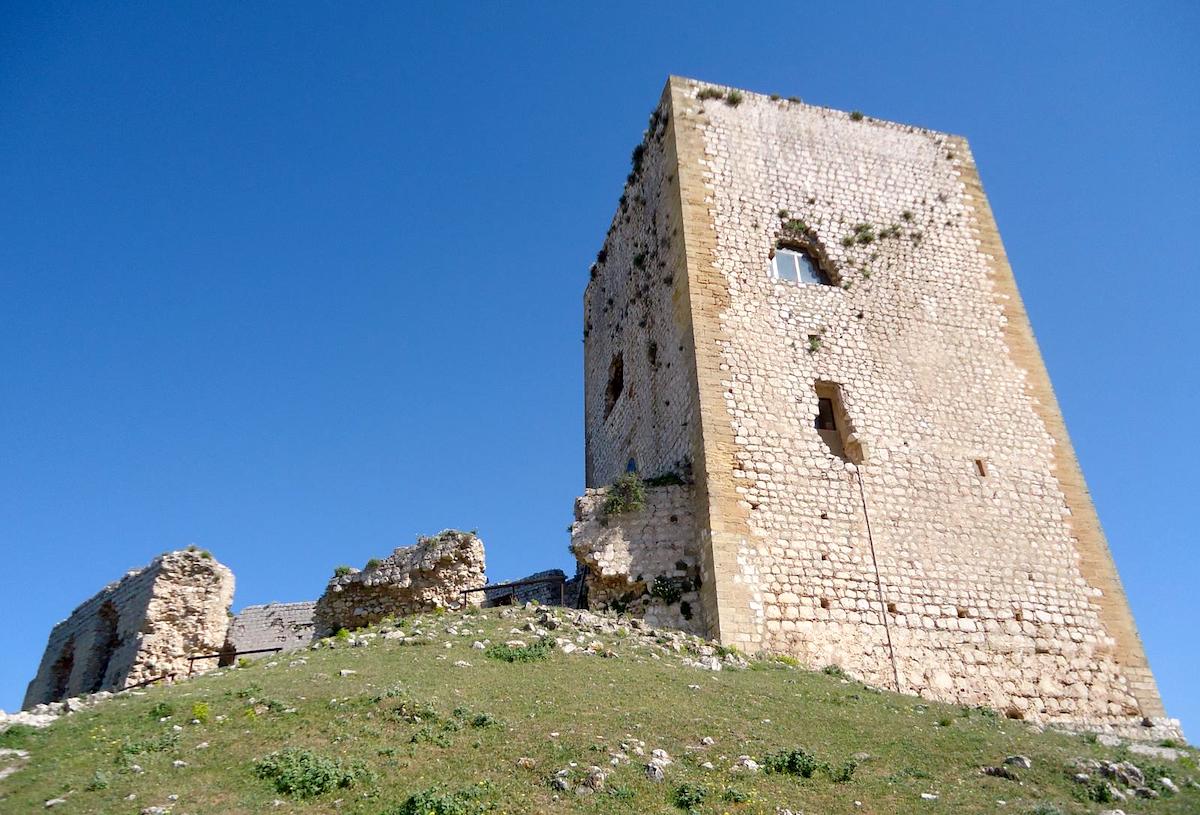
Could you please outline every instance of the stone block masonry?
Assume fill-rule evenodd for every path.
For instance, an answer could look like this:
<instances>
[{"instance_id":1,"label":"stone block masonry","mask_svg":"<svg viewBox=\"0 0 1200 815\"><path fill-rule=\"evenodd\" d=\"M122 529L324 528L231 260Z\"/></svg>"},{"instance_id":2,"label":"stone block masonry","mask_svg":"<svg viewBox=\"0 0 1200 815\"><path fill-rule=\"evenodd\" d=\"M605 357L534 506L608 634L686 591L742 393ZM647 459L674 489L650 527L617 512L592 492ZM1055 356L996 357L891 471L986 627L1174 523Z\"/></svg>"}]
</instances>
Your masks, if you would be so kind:
<instances>
[{"instance_id":1,"label":"stone block masonry","mask_svg":"<svg viewBox=\"0 0 1200 815\"><path fill-rule=\"evenodd\" d=\"M23 708L95 692L117 690L166 674L188 675L188 655L218 652L225 641L234 589L234 574L204 551L190 550L162 554L144 568L130 572L76 608L69 617L54 627L34 680L29 684ZM197 664L197 668L215 667L215 662Z\"/></svg>"},{"instance_id":2,"label":"stone block masonry","mask_svg":"<svg viewBox=\"0 0 1200 815\"><path fill-rule=\"evenodd\" d=\"M228 659L222 659L222 664L232 663L236 652L252 651L271 648L279 648L284 651L293 650L305 647L311 643L314 637L314 617L316 601L290 603L275 603L246 607L233 618L230 623L223 652L230 654Z\"/></svg>"},{"instance_id":3,"label":"stone block masonry","mask_svg":"<svg viewBox=\"0 0 1200 815\"><path fill-rule=\"evenodd\" d=\"M656 108L584 296L586 477L588 490L577 507L576 555L597 572L588 584L611 603L622 558L653 559L659 531L634 519L600 527L593 493L632 467L649 476L680 471L691 482L692 552L699 573L698 618L708 634L740 649L791 653L815 668L834 663L874 684L952 702L989 705L1015 717L1151 737L1178 733L1164 711L965 140L960 137L673 77Z\"/></svg>"},{"instance_id":4,"label":"stone block masonry","mask_svg":"<svg viewBox=\"0 0 1200 815\"><path fill-rule=\"evenodd\" d=\"M318 637L328 636L343 628L351 630L376 623L388 616L413 614L440 608L456 607L463 602L462 590L482 587L486 583L484 544L474 533L446 529L437 535L420 539L417 545L396 549L391 556L363 570L333 577L316 605L314 616L315 632ZM467 595L466 603L480 604L483 600L482 592Z\"/></svg>"}]
</instances>

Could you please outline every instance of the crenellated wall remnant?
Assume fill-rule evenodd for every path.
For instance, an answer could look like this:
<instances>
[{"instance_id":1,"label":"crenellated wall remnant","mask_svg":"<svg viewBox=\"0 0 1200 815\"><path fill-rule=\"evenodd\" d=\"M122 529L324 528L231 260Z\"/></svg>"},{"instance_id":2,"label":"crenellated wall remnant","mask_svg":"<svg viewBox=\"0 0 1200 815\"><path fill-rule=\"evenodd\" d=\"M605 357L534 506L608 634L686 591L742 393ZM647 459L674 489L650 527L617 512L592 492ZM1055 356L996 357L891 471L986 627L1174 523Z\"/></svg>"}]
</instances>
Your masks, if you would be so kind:
<instances>
[{"instance_id":1,"label":"crenellated wall remnant","mask_svg":"<svg viewBox=\"0 0 1200 815\"><path fill-rule=\"evenodd\" d=\"M388 616L413 614L438 608L455 607L464 601L463 590L482 587L486 583L484 546L479 537L470 531L446 530L435 536L419 538L418 545L396 549L392 555L367 568L331 578L323 595L317 602L314 614L316 636L328 636L342 628L353 629L373 624ZM473 593L466 596L466 602L477 605L483 602L482 593Z\"/></svg>"},{"instance_id":2,"label":"crenellated wall remnant","mask_svg":"<svg viewBox=\"0 0 1200 815\"><path fill-rule=\"evenodd\" d=\"M71 615L53 628L36 675L26 693L23 708L100 691L118 690L167 674L187 675L190 666L187 656L219 652L225 641L234 589L234 574L207 552L192 549L162 554L144 568L127 573L76 608ZM215 667L215 661L197 663L197 670Z\"/></svg>"},{"instance_id":3,"label":"crenellated wall remnant","mask_svg":"<svg viewBox=\"0 0 1200 815\"><path fill-rule=\"evenodd\" d=\"M588 608L613 610L639 616L655 627L668 627L699 634L707 633L700 597L699 542L696 536L693 487L684 484L645 488L644 507L617 513L605 512L608 488L590 489L576 500L571 549L582 566Z\"/></svg>"}]
</instances>

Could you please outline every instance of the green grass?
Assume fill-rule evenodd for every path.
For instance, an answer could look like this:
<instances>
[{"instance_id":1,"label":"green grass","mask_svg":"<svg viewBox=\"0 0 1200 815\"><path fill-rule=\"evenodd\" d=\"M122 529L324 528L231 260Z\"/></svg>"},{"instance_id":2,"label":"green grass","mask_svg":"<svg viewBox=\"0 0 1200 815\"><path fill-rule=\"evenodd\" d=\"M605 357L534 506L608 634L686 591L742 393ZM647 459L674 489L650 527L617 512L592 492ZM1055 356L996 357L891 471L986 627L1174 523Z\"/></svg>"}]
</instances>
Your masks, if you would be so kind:
<instances>
[{"instance_id":1,"label":"green grass","mask_svg":"<svg viewBox=\"0 0 1200 815\"><path fill-rule=\"evenodd\" d=\"M536 632L513 633L535 614L521 611L509 619L492 610L471 615L428 615L406 621L405 632L438 635L428 647L414 648L380 637L364 648L333 641L334 646L255 662L250 666L111 700L40 730L21 729L6 738L32 753L26 767L0 783L0 812L40 812L47 798L67 797L56 813L136 813L146 806L169 806L174 813L345 813L357 815L469 815L487 813L746 813L773 815L777 807L822 814L958 813L1029 813L1050 805L1069 815L1102 810L1067 773L1074 756L1118 760L1125 752L1062 733L1036 733L1027 725L973 709L926 702L872 689L832 672L804 671L779 660L753 661L751 670L704 671L682 665L683 654L649 643L638 631L577 633L569 624L549 633L571 637L582 650L566 655L556 646L534 661L490 659L471 642L539 641ZM1200 812L1200 792L1185 786L1196 767L1188 759L1165 768L1184 790L1177 796L1120 802L1126 814ZM556 791L550 781L560 769L578 786L594 764L609 772L602 788L585 795ZM978 770L1019 752L1034 761L1017 782L983 775ZM663 784L648 781L643 768L656 747L670 753ZM758 773L735 772L732 765L745 753L765 767ZM583 654L582 648L598 639L616 658ZM190 724L198 705L207 705L207 720ZM629 761L609 765L625 743ZM174 710L164 723L150 713ZM938 801L923 801L922 792L938 793ZM288 667L298 655L307 663Z\"/></svg>"}]
</instances>

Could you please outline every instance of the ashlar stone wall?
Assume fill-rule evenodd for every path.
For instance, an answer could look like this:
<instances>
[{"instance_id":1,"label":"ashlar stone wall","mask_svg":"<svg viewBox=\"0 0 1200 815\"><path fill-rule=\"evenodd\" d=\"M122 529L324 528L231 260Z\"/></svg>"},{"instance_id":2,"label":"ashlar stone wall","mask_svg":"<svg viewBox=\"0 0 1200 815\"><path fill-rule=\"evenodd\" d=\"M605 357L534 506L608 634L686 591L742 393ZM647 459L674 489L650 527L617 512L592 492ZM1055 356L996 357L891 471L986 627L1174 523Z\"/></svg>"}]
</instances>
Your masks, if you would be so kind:
<instances>
[{"instance_id":1,"label":"ashlar stone wall","mask_svg":"<svg viewBox=\"0 0 1200 815\"><path fill-rule=\"evenodd\" d=\"M316 636L327 636L342 628L353 629L375 624L387 616L414 614L439 608L454 607L463 602L462 590L482 587L486 583L484 545L474 533L446 530L434 536L422 538L417 545L396 549L392 555L370 568L333 577L316 605L314 616ZM467 603L480 604L483 600L482 593L472 593L465 598Z\"/></svg>"},{"instance_id":2,"label":"ashlar stone wall","mask_svg":"<svg viewBox=\"0 0 1200 815\"><path fill-rule=\"evenodd\" d=\"M205 552L189 550L162 554L144 568L130 572L77 607L67 619L54 626L35 678L28 686L23 708L94 692L118 690L166 674L188 675L188 655L219 652L225 640L234 588L233 573ZM215 667L215 661L197 663L197 670Z\"/></svg>"},{"instance_id":3,"label":"ashlar stone wall","mask_svg":"<svg viewBox=\"0 0 1200 815\"><path fill-rule=\"evenodd\" d=\"M625 612L645 618L652 626L674 628L702 635L707 632L700 601L700 566L694 511L695 500L692 487L683 484L647 488L644 508L612 515L603 510L608 489L590 489L576 500L571 549L584 569L584 583L589 608Z\"/></svg>"},{"instance_id":4,"label":"ashlar stone wall","mask_svg":"<svg viewBox=\"0 0 1200 815\"><path fill-rule=\"evenodd\" d=\"M230 656L221 663L232 663L237 652L276 648L286 651L302 648L311 643L314 637L314 617L316 601L290 603L274 603L245 607L230 621L224 651Z\"/></svg>"}]
</instances>

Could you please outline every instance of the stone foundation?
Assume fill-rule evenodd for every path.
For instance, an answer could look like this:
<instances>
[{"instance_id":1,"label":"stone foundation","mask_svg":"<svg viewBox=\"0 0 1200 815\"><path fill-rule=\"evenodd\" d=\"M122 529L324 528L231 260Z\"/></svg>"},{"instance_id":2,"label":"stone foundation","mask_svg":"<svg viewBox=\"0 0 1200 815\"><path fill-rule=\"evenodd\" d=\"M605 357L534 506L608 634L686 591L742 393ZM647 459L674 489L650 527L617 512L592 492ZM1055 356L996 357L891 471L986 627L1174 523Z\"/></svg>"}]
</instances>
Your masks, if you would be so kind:
<instances>
[{"instance_id":1,"label":"stone foundation","mask_svg":"<svg viewBox=\"0 0 1200 815\"><path fill-rule=\"evenodd\" d=\"M457 607L464 601L463 590L482 587L486 583L484 546L474 533L446 530L435 536L422 538L416 546L396 549L392 555L370 568L333 577L316 605L313 617L316 636L328 636L343 628L354 629L374 624L388 616L414 614L439 608ZM483 601L482 593L471 593L464 602L478 605Z\"/></svg>"},{"instance_id":2,"label":"stone foundation","mask_svg":"<svg viewBox=\"0 0 1200 815\"><path fill-rule=\"evenodd\" d=\"M161 555L144 568L130 572L76 608L67 619L54 626L37 673L25 696L23 708L96 692L118 690L167 674L188 675L190 665L187 656L219 652L225 640L234 588L234 574L204 551L186 550ZM196 662L197 671L216 666L215 660Z\"/></svg>"}]
</instances>

